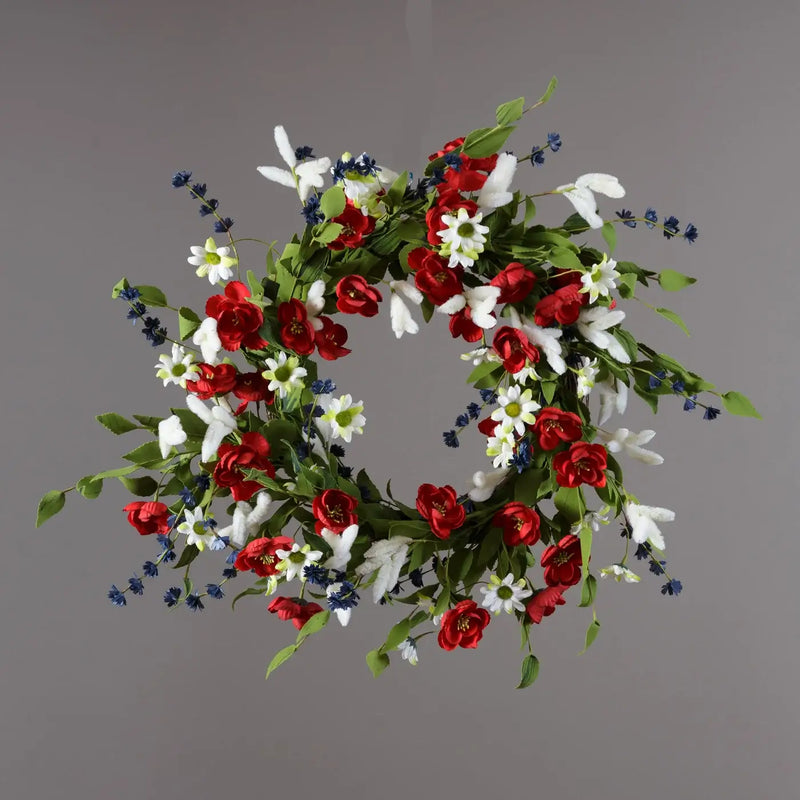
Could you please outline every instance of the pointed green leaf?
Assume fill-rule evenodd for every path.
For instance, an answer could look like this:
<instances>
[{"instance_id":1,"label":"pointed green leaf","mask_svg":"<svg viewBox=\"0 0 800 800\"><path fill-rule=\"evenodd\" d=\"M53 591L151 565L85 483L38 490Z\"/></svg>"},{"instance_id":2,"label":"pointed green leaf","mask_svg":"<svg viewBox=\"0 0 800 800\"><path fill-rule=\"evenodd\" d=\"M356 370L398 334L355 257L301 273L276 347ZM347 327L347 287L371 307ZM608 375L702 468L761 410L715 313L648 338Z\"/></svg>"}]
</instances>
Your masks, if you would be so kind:
<instances>
[{"instance_id":1,"label":"pointed green leaf","mask_svg":"<svg viewBox=\"0 0 800 800\"><path fill-rule=\"evenodd\" d=\"M411 538L423 538L431 534L431 529L429 523L423 520L401 520L390 525L390 536L403 536Z\"/></svg>"},{"instance_id":2,"label":"pointed green leaf","mask_svg":"<svg viewBox=\"0 0 800 800\"><path fill-rule=\"evenodd\" d=\"M321 244L328 244L338 238L344 228L340 223L332 222L326 222L315 227L314 239Z\"/></svg>"},{"instance_id":3,"label":"pointed green leaf","mask_svg":"<svg viewBox=\"0 0 800 800\"><path fill-rule=\"evenodd\" d=\"M201 323L199 316L190 308L183 306L179 308L179 337L183 340L187 338L195 332Z\"/></svg>"},{"instance_id":4,"label":"pointed green leaf","mask_svg":"<svg viewBox=\"0 0 800 800\"><path fill-rule=\"evenodd\" d=\"M150 441L141 445L123 456L124 459L139 465L147 465L163 460L160 450L159 443L155 441Z\"/></svg>"},{"instance_id":5,"label":"pointed green leaf","mask_svg":"<svg viewBox=\"0 0 800 800\"><path fill-rule=\"evenodd\" d=\"M372 673L376 678L389 666L390 662L389 656L377 649L375 649L366 653L366 662Z\"/></svg>"},{"instance_id":6,"label":"pointed green leaf","mask_svg":"<svg viewBox=\"0 0 800 800\"><path fill-rule=\"evenodd\" d=\"M93 475L89 475L79 480L75 485L76 490L84 497L88 499L94 499L100 495L103 487L103 479Z\"/></svg>"},{"instance_id":7,"label":"pointed green leaf","mask_svg":"<svg viewBox=\"0 0 800 800\"><path fill-rule=\"evenodd\" d=\"M408 184L408 172L404 171L399 175L392 184L385 198L392 207L399 205L404 197L406 188Z\"/></svg>"},{"instance_id":8,"label":"pointed green leaf","mask_svg":"<svg viewBox=\"0 0 800 800\"><path fill-rule=\"evenodd\" d=\"M616 247L617 239L617 233L615 225L613 223L606 221L602 227L602 235L608 246L609 250L609 255L613 254Z\"/></svg>"},{"instance_id":9,"label":"pointed green leaf","mask_svg":"<svg viewBox=\"0 0 800 800\"><path fill-rule=\"evenodd\" d=\"M100 479L118 477L129 474L138 470L139 469L138 465L132 465L104 471L99 473L94 476L95 479Z\"/></svg>"},{"instance_id":10,"label":"pointed green leaf","mask_svg":"<svg viewBox=\"0 0 800 800\"><path fill-rule=\"evenodd\" d=\"M517 99L503 103L496 108L496 121L499 126L507 125L520 119L523 114L525 100L524 96Z\"/></svg>"},{"instance_id":11,"label":"pointed green leaf","mask_svg":"<svg viewBox=\"0 0 800 800\"><path fill-rule=\"evenodd\" d=\"M448 610L450 599L450 591L445 587L443 587L435 605L432 616L439 616Z\"/></svg>"},{"instance_id":12,"label":"pointed green leaf","mask_svg":"<svg viewBox=\"0 0 800 800\"><path fill-rule=\"evenodd\" d=\"M555 494L553 499L557 510L561 512L566 519L572 522L576 522L582 520L585 506L582 497L580 488L560 487Z\"/></svg>"},{"instance_id":13,"label":"pointed green leaf","mask_svg":"<svg viewBox=\"0 0 800 800\"><path fill-rule=\"evenodd\" d=\"M112 299L117 299L122 291L131 287L126 278L123 277L112 289Z\"/></svg>"},{"instance_id":14,"label":"pointed green leaf","mask_svg":"<svg viewBox=\"0 0 800 800\"><path fill-rule=\"evenodd\" d=\"M116 413L111 412L95 416L97 421L106 428L115 434L120 435L135 430L139 429L139 425Z\"/></svg>"},{"instance_id":15,"label":"pointed green leaf","mask_svg":"<svg viewBox=\"0 0 800 800\"><path fill-rule=\"evenodd\" d=\"M556 381L541 381L541 388L545 401L548 405L552 404L554 395L558 385Z\"/></svg>"},{"instance_id":16,"label":"pointed green leaf","mask_svg":"<svg viewBox=\"0 0 800 800\"><path fill-rule=\"evenodd\" d=\"M691 336L689 330L680 316L676 313L666 308L660 307L655 309L656 313L672 322L683 330L687 336Z\"/></svg>"},{"instance_id":17,"label":"pointed green leaf","mask_svg":"<svg viewBox=\"0 0 800 800\"><path fill-rule=\"evenodd\" d=\"M577 270L581 272L586 272L586 269L573 251L566 248L558 247L554 247L550 252L547 259L556 267L573 270Z\"/></svg>"},{"instance_id":18,"label":"pointed green leaf","mask_svg":"<svg viewBox=\"0 0 800 800\"><path fill-rule=\"evenodd\" d=\"M635 292L635 287L637 280L636 274L632 273L625 273L620 275L617 281L617 289L621 297L625 299L629 299L633 297Z\"/></svg>"},{"instance_id":19,"label":"pointed green leaf","mask_svg":"<svg viewBox=\"0 0 800 800\"><path fill-rule=\"evenodd\" d=\"M530 221L535 217L536 213L536 207L533 201L530 197L526 197L525 201L525 205L524 224L527 226Z\"/></svg>"},{"instance_id":20,"label":"pointed green leaf","mask_svg":"<svg viewBox=\"0 0 800 800\"><path fill-rule=\"evenodd\" d=\"M484 362L477 365L471 372L467 380L467 384L472 384L486 376L491 374L497 370L502 369L501 365L496 362Z\"/></svg>"},{"instance_id":21,"label":"pointed green leaf","mask_svg":"<svg viewBox=\"0 0 800 800\"><path fill-rule=\"evenodd\" d=\"M521 680L519 684L516 688L521 689L526 688L532 684L537 678L539 670L539 660L535 655L529 654L523 659L521 671Z\"/></svg>"},{"instance_id":22,"label":"pointed green leaf","mask_svg":"<svg viewBox=\"0 0 800 800\"><path fill-rule=\"evenodd\" d=\"M143 303L147 306L160 307L166 307L168 304L166 296L158 287L147 285L139 285L135 287L140 293L139 301Z\"/></svg>"},{"instance_id":23,"label":"pointed green leaf","mask_svg":"<svg viewBox=\"0 0 800 800\"><path fill-rule=\"evenodd\" d=\"M328 221L339 215L344 211L346 204L346 199L344 191L342 187L338 185L334 185L325 191L320 198L320 209Z\"/></svg>"},{"instance_id":24,"label":"pointed green leaf","mask_svg":"<svg viewBox=\"0 0 800 800\"><path fill-rule=\"evenodd\" d=\"M236 604L242 597L256 595L264 595L266 591L264 587L251 586L241 592L234 597L231 604L232 610L234 609Z\"/></svg>"},{"instance_id":25,"label":"pointed green leaf","mask_svg":"<svg viewBox=\"0 0 800 800\"><path fill-rule=\"evenodd\" d=\"M579 654L585 653L597 637L601 626L599 621L595 617L588 627L586 633L584 649Z\"/></svg>"},{"instance_id":26,"label":"pointed green leaf","mask_svg":"<svg viewBox=\"0 0 800 800\"><path fill-rule=\"evenodd\" d=\"M514 484L514 500L528 506L534 506L536 502L540 485L547 476L549 470L545 469L529 469L522 472L517 478Z\"/></svg>"},{"instance_id":27,"label":"pointed green leaf","mask_svg":"<svg viewBox=\"0 0 800 800\"><path fill-rule=\"evenodd\" d=\"M65 493L62 491L55 490L47 493L43 496L38 504L36 522L36 528L40 527L45 521L59 512L64 507L65 501Z\"/></svg>"},{"instance_id":28,"label":"pointed green leaf","mask_svg":"<svg viewBox=\"0 0 800 800\"><path fill-rule=\"evenodd\" d=\"M755 408L752 403L744 394L734 391L729 391L721 395L721 397L724 407L729 413L736 415L752 417L762 419L761 415Z\"/></svg>"},{"instance_id":29,"label":"pointed green leaf","mask_svg":"<svg viewBox=\"0 0 800 800\"><path fill-rule=\"evenodd\" d=\"M288 660L297 651L297 645L293 644L283 648L277 652L271 661L266 672L265 679L269 678L272 672Z\"/></svg>"},{"instance_id":30,"label":"pointed green leaf","mask_svg":"<svg viewBox=\"0 0 800 800\"><path fill-rule=\"evenodd\" d=\"M308 619L298 633L296 643L298 646L307 637L316 633L326 626L331 616L331 612L327 610L318 612Z\"/></svg>"},{"instance_id":31,"label":"pointed green leaf","mask_svg":"<svg viewBox=\"0 0 800 800\"><path fill-rule=\"evenodd\" d=\"M408 619L404 619L393 626L388 635L386 640L379 651L385 653L394 649L408 637L410 630L410 623Z\"/></svg>"},{"instance_id":32,"label":"pointed green leaf","mask_svg":"<svg viewBox=\"0 0 800 800\"><path fill-rule=\"evenodd\" d=\"M197 546L193 544L187 544L184 549L177 563L173 565L173 569L178 569L186 566L196 559L200 552Z\"/></svg>"},{"instance_id":33,"label":"pointed green leaf","mask_svg":"<svg viewBox=\"0 0 800 800\"><path fill-rule=\"evenodd\" d=\"M498 152L505 143L510 135L516 128L512 125L505 125L492 128L483 128L474 130L468 134L462 146L462 152L473 158L479 158L488 157Z\"/></svg>"},{"instance_id":34,"label":"pointed green leaf","mask_svg":"<svg viewBox=\"0 0 800 800\"><path fill-rule=\"evenodd\" d=\"M697 279L683 274L677 271L670 269L664 269L658 275L658 280L661 287L667 291L678 291L696 282Z\"/></svg>"},{"instance_id":35,"label":"pointed green leaf","mask_svg":"<svg viewBox=\"0 0 800 800\"><path fill-rule=\"evenodd\" d=\"M131 493L137 496L146 496L153 495L158 488L158 484L151 476L143 476L132 478L122 476L118 479Z\"/></svg>"},{"instance_id":36,"label":"pointed green leaf","mask_svg":"<svg viewBox=\"0 0 800 800\"><path fill-rule=\"evenodd\" d=\"M550 81L546 90L542 97L538 100L536 105L541 105L546 103L550 98L554 92L558 84L557 77L553 76Z\"/></svg>"},{"instance_id":37,"label":"pointed green leaf","mask_svg":"<svg viewBox=\"0 0 800 800\"><path fill-rule=\"evenodd\" d=\"M593 575L588 574L582 585L581 594L581 600L578 607L587 607L592 605L595 601L596 596L597 580Z\"/></svg>"}]
</instances>

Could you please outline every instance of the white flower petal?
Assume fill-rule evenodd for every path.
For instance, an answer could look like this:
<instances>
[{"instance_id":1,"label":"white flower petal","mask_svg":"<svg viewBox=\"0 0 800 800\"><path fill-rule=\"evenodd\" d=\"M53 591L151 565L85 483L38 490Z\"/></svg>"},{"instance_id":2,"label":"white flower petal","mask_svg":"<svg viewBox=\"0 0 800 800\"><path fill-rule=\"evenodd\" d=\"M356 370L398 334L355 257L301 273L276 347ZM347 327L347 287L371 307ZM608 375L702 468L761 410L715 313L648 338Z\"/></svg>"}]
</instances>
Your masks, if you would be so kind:
<instances>
[{"instance_id":1,"label":"white flower petal","mask_svg":"<svg viewBox=\"0 0 800 800\"><path fill-rule=\"evenodd\" d=\"M274 129L274 136L275 142L280 154L284 161L290 168L294 168L297 164L297 160L294 149L290 144L287 133L282 125L277 125Z\"/></svg>"},{"instance_id":2,"label":"white flower petal","mask_svg":"<svg viewBox=\"0 0 800 800\"><path fill-rule=\"evenodd\" d=\"M578 188L588 188L590 191L599 193L612 198L621 198L625 196L625 191L618 180L615 176L603 173L589 173L583 175L576 179L575 184Z\"/></svg>"}]
</instances>

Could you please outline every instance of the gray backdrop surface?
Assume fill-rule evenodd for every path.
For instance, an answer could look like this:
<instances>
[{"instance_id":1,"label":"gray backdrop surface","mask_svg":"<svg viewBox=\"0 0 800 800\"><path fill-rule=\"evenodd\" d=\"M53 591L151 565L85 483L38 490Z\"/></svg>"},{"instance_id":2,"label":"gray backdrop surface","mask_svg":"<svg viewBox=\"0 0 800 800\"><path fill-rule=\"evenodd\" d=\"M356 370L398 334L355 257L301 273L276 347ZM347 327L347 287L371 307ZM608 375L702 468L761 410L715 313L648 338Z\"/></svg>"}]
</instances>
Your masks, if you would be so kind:
<instances>
[{"instance_id":1,"label":"gray backdrop surface","mask_svg":"<svg viewBox=\"0 0 800 800\"><path fill-rule=\"evenodd\" d=\"M796 215L800 9L794 0L674 2L370 2L29 2L4 4L2 71L2 472L0 797L18 800L49 798L250 797L538 797L794 799L798 780L797 599L797 319ZM615 173L629 191L623 206L642 212L649 204L701 228L694 247L643 229L620 231L618 257L694 274L700 281L686 293L646 295L683 315L692 337L632 303L630 329L726 389L747 392L764 415L763 422L727 416L710 423L668 401L656 419L635 397L620 425L658 430L652 445L667 461L643 470L626 461L627 484L644 502L676 510L676 521L664 526L671 568L686 588L679 598L661 597L658 578L647 573L640 585L602 585L597 608L604 629L590 651L578 658L588 614L570 604L534 633L542 670L536 687L517 693L518 633L508 618L495 619L478 651L445 653L426 639L417 668L398 661L375 681L363 662L396 615L363 602L346 630L334 625L264 684L263 668L294 630L266 613L263 601L210 603L205 613L168 612L159 599L171 576L162 577L124 609L113 608L104 594L155 555L154 542L136 535L119 511L129 496L110 484L95 502L72 497L64 513L35 532L33 510L41 493L112 465L133 445L99 429L92 417L101 412L161 414L181 396L153 379L157 356L108 295L120 276L163 287L169 297L197 308L209 292L184 261L209 230L191 201L168 185L175 169L193 169L236 222L235 234L285 241L302 222L290 193L256 174L256 165L278 163L271 127L282 122L295 145L310 143L320 155L367 150L389 167L420 171L427 154L470 128L491 123L496 104L520 95L536 98L554 73L562 84L551 103L526 119L509 144L520 154L557 129L565 146L540 169L522 166L517 184L527 191L547 190L592 170ZM441 447L440 435L466 400L465 369L442 321L396 343L385 310L376 319L351 321L353 356L331 365L328 375L367 405L367 434L351 447L350 457L410 500L419 481L451 482L459 488L484 461L475 438L458 452ZM620 554L616 524L605 531L596 557L608 564ZM541 218L552 225L571 211L561 198L541 202ZM259 269L262 253L244 248L246 264ZM603 201L606 216L621 206Z\"/></svg>"}]
</instances>

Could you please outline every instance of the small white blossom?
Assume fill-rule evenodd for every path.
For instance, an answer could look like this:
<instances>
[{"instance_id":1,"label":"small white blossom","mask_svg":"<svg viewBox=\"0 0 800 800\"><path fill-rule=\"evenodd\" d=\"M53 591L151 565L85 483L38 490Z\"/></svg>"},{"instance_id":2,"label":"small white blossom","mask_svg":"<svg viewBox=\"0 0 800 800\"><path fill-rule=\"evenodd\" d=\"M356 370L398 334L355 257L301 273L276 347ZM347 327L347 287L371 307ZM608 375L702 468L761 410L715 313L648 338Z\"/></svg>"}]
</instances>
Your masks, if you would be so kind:
<instances>
[{"instance_id":1,"label":"small white blossom","mask_svg":"<svg viewBox=\"0 0 800 800\"><path fill-rule=\"evenodd\" d=\"M609 259L605 253L602 260L591 267L590 271L581 276L582 287L578 292L583 293L589 293L589 304L595 303L600 295L608 297L611 289L616 289L615 279L621 275L614 269L617 263L614 259Z\"/></svg>"},{"instance_id":2,"label":"small white blossom","mask_svg":"<svg viewBox=\"0 0 800 800\"><path fill-rule=\"evenodd\" d=\"M363 404L354 402L350 393L338 398L320 397L320 405L324 408L324 412L318 419L329 432L331 437L342 439L349 444L354 433L362 434L366 420L362 413L364 409Z\"/></svg>"},{"instance_id":3,"label":"small white blossom","mask_svg":"<svg viewBox=\"0 0 800 800\"><path fill-rule=\"evenodd\" d=\"M492 362L500 363L501 359L493 349L486 347L480 347L467 353L460 354L460 359L464 361L472 361L473 366L476 366L482 363Z\"/></svg>"},{"instance_id":4,"label":"small white blossom","mask_svg":"<svg viewBox=\"0 0 800 800\"><path fill-rule=\"evenodd\" d=\"M513 199L513 195L509 190L512 181L517 167L517 157L510 153L502 153L498 155L494 170L490 173L478 195L477 202L479 209L485 216L497 208L508 204Z\"/></svg>"},{"instance_id":5,"label":"small white blossom","mask_svg":"<svg viewBox=\"0 0 800 800\"><path fill-rule=\"evenodd\" d=\"M377 571L377 575L373 584L373 600L377 604L385 593L393 588L397 582L408 552L408 546L412 541L409 537L395 536L388 539L374 541L364 555L364 561L356 567L355 571L358 576L367 576Z\"/></svg>"},{"instance_id":6,"label":"small white blossom","mask_svg":"<svg viewBox=\"0 0 800 800\"><path fill-rule=\"evenodd\" d=\"M186 351L183 347L177 344L173 344L171 354L160 354L159 363L153 366L157 369L156 377L163 380L164 387L170 384L178 385L185 389L188 378L200 372L197 365L193 363L195 354Z\"/></svg>"},{"instance_id":7,"label":"small white blossom","mask_svg":"<svg viewBox=\"0 0 800 800\"><path fill-rule=\"evenodd\" d=\"M597 425L603 425L609 418L614 410L620 415L625 412L627 406L628 388L625 383L612 375L610 375L607 379L596 384L600 395L600 410Z\"/></svg>"},{"instance_id":8,"label":"small white blossom","mask_svg":"<svg viewBox=\"0 0 800 800\"><path fill-rule=\"evenodd\" d=\"M273 499L266 491L260 491L256 496L256 505L254 509L245 501L238 501L233 513L232 524L216 531L219 537L228 536L233 547L240 548L244 547L250 537L256 534L261 525L268 518L268 511Z\"/></svg>"},{"instance_id":9,"label":"small white blossom","mask_svg":"<svg viewBox=\"0 0 800 800\"><path fill-rule=\"evenodd\" d=\"M583 519L573 524L570 529L571 534L578 536L583 529L587 526L591 528L594 533L599 532L601 524L606 525L610 524L607 515L610 508L606 505L601 512L588 512L584 515Z\"/></svg>"},{"instance_id":10,"label":"small white blossom","mask_svg":"<svg viewBox=\"0 0 800 800\"><path fill-rule=\"evenodd\" d=\"M275 551L275 555L282 560L276 567L283 572L286 581L290 581L299 576L302 581L305 581L303 571L306 566L310 566L316 564L322 555L322 551L316 550L312 550L310 545L306 544L301 547L296 541L290 550L279 549Z\"/></svg>"},{"instance_id":11,"label":"small white blossom","mask_svg":"<svg viewBox=\"0 0 800 800\"><path fill-rule=\"evenodd\" d=\"M465 267L471 267L484 249L484 245L489 228L481 224L482 214L479 210L472 218L466 208L460 208L455 215L445 214L441 216L441 221L447 228L436 233L442 240L441 254L449 257L448 267L453 268L460 264Z\"/></svg>"},{"instance_id":12,"label":"small white blossom","mask_svg":"<svg viewBox=\"0 0 800 800\"><path fill-rule=\"evenodd\" d=\"M532 393L530 389L521 390L516 384L508 389L500 388L497 398L499 407L491 413L491 418L505 427L511 427L521 436L525 433L526 425L533 425L536 421L533 412L541 408L537 402L532 400Z\"/></svg>"},{"instance_id":13,"label":"small white blossom","mask_svg":"<svg viewBox=\"0 0 800 800\"><path fill-rule=\"evenodd\" d=\"M359 530L358 524L352 524L338 534L328 529L323 527L320 534L323 539L333 550L333 554L322 564L325 568L343 571L350 560L351 555L350 551Z\"/></svg>"},{"instance_id":14,"label":"small white blossom","mask_svg":"<svg viewBox=\"0 0 800 800\"><path fill-rule=\"evenodd\" d=\"M603 219L597 214L597 204L593 192L617 199L625 196L625 191L615 176L601 173L590 173L579 176L574 183L559 186L555 191L563 194L572 204L577 212L584 218L591 228L596 229L603 227Z\"/></svg>"},{"instance_id":15,"label":"small white blossom","mask_svg":"<svg viewBox=\"0 0 800 800\"><path fill-rule=\"evenodd\" d=\"M631 537L638 545L648 541L659 550L666 548L662 533L655 522L669 522L675 520L675 512L661 507L652 507L633 503L629 501L624 504L625 512L632 526Z\"/></svg>"},{"instance_id":16,"label":"small white blossom","mask_svg":"<svg viewBox=\"0 0 800 800\"><path fill-rule=\"evenodd\" d=\"M208 425L202 445L201 456L201 461L208 461L215 456L217 450L225 437L238 428L237 422L230 410L221 405L214 405L210 409L199 398L192 394L188 394L186 400L188 408Z\"/></svg>"},{"instance_id":17,"label":"small white blossom","mask_svg":"<svg viewBox=\"0 0 800 800\"><path fill-rule=\"evenodd\" d=\"M607 329L619 324L625 317L625 312L619 309L611 310L603 306L582 309L577 320L577 327L580 334L586 339L601 349L605 350L614 358L621 363L630 363L630 357L621 344Z\"/></svg>"},{"instance_id":18,"label":"small white blossom","mask_svg":"<svg viewBox=\"0 0 800 800\"><path fill-rule=\"evenodd\" d=\"M613 575L615 580L620 583L623 580L628 583L634 583L638 582L642 579L629 569L619 564L614 564L608 567L600 569L601 578L606 579L609 575Z\"/></svg>"},{"instance_id":19,"label":"small white blossom","mask_svg":"<svg viewBox=\"0 0 800 800\"><path fill-rule=\"evenodd\" d=\"M525 605L521 602L532 594L532 590L526 588L526 581L522 577L515 583L513 574L509 573L502 581L497 575L491 575L489 585L480 588L480 592L484 594L482 605L488 609L491 613L498 614L503 610L510 615L514 610L525 611Z\"/></svg>"},{"instance_id":20,"label":"small white blossom","mask_svg":"<svg viewBox=\"0 0 800 800\"><path fill-rule=\"evenodd\" d=\"M416 641L413 637L409 636L404 641L399 644L397 648L400 652L402 659L408 661L411 666L418 664L418 653L416 645Z\"/></svg>"},{"instance_id":21,"label":"small white blossom","mask_svg":"<svg viewBox=\"0 0 800 800\"><path fill-rule=\"evenodd\" d=\"M212 317L207 317L195 332L192 339L193 343L201 348L202 357L204 362L210 365L216 365L218 355L222 347L217 331L217 320Z\"/></svg>"},{"instance_id":22,"label":"small white blossom","mask_svg":"<svg viewBox=\"0 0 800 800\"><path fill-rule=\"evenodd\" d=\"M613 434L598 430L598 436L605 444L608 451L616 454L624 451L629 456L650 465L662 464L664 460L662 456L652 451L645 449L640 446L650 441L655 435L655 431L647 429L635 434L626 428L619 428Z\"/></svg>"},{"instance_id":23,"label":"small white blossom","mask_svg":"<svg viewBox=\"0 0 800 800\"><path fill-rule=\"evenodd\" d=\"M160 451L163 459L167 458L173 446L177 446L184 443L187 439L187 435L183 429L180 418L174 414L166 419L160 421L158 425L158 436Z\"/></svg>"},{"instance_id":24,"label":"small white blossom","mask_svg":"<svg viewBox=\"0 0 800 800\"><path fill-rule=\"evenodd\" d=\"M508 474L508 469L500 469L487 473L480 471L476 471L472 477L471 481L472 485L468 492L468 496L475 502L484 502L491 497L496 487Z\"/></svg>"},{"instance_id":25,"label":"small white blossom","mask_svg":"<svg viewBox=\"0 0 800 800\"><path fill-rule=\"evenodd\" d=\"M576 393L578 398L583 398L589 395L595 384L595 378L599 371L597 365L598 361L596 358L591 360L585 357L581 357L581 366L574 371L577 378L577 384Z\"/></svg>"},{"instance_id":26,"label":"small white blossom","mask_svg":"<svg viewBox=\"0 0 800 800\"><path fill-rule=\"evenodd\" d=\"M493 459L493 466L496 468L504 468L509 466L514 456L516 441L514 435L514 427L505 423L497 425L493 435L487 438L487 444L486 455Z\"/></svg>"},{"instance_id":27,"label":"small white blossom","mask_svg":"<svg viewBox=\"0 0 800 800\"><path fill-rule=\"evenodd\" d=\"M231 247L217 247L213 238L209 237L206 241L204 246L191 246L192 255L187 259L189 264L197 267L196 275L200 277L208 277L210 283L215 284L221 280L225 281L230 279L233 275L232 267L238 263L236 258L230 256Z\"/></svg>"},{"instance_id":28,"label":"small white blossom","mask_svg":"<svg viewBox=\"0 0 800 800\"><path fill-rule=\"evenodd\" d=\"M319 316L323 310L325 304L325 300L324 296L326 288L326 282L320 279L313 282L309 288L305 305L308 319L315 330L320 330L324 324L320 321Z\"/></svg>"},{"instance_id":29,"label":"small white blossom","mask_svg":"<svg viewBox=\"0 0 800 800\"><path fill-rule=\"evenodd\" d=\"M275 142L284 161L291 169L287 170L272 166L265 166L257 167L258 172L268 179L290 188L296 188L301 201L305 203L312 189L321 189L324 185L323 175L330 169L331 164L330 159L326 157L313 159L299 163L283 126L275 126L274 133Z\"/></svg>"},{"instance_id":30,"label":"small white blossom","mask_svg":"<svg viewBox=\"0 0 800 800\"><path fill-rule=\"evenodd\" d=\"M398 339L405 333L416 334L419 329L419 325L412 317L409 309L403 298L417 305L423 301L423 294L412 284L407 281L400 281L396 280L389 283L392 293L390 303L390 317L392 329Z\"/></svg>"},{"instance_id":31,"label":"small white blossom","mask_svg":"<svg viewBox=\"0 0 800 800\"><path fill-rule=\"evenodd\" d=\"M374 172L365 175L354 169L346 172L341 182L345 195L353 204L355 208L360 209L363 215L371 215L377 217L383 216L387 210L382 201L382 192L390 187L397 178L398 174L384 166L374 166ZM369 157L365 152L355 160L363 163ZM347 152L342 154L342 161L346 162L351 158L351 154Z\"/></svg>"},{"instance_id":32,"label":"small white blossom","mask_svg":"<svg viewBox=\"0 0 800 800\"><path fill-rule=\"evenodd\" d=\"M285 352L281 351L276 359L268 358L264 361L268 369L261 373L265 379L269 380L268 389L279 393L280 398L286 398L291 391L297 388L302 389L305 385L302 379L307 375L307 370L299 365L299 359L295 356L288 356Z\"/></svg>"},{"instance_id":33,"label":"small white blossom","mask_svg":"<svg viewBox=\"0 0 800 800\"><path fill-rule=\"evenodd\" d=\"M177 528L178 532L186 535L186 539L187 545L194 545L202 552L208 545L210 548L217 537L212 527L207 527L206 522L208 518L204 517L204 512L202 508L198 508L193 510L187 509L184 512L184 522L180 523Z\"/></svg>"}]
</instances>

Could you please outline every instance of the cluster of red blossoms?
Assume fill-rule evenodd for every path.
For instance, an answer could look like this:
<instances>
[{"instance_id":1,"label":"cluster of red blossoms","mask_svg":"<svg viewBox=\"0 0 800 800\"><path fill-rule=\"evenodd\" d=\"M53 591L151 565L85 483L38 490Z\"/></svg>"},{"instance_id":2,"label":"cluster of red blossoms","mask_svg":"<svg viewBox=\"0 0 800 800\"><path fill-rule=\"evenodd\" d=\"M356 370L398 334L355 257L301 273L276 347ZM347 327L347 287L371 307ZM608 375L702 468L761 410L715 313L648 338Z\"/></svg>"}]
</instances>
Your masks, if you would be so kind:
<instances>
[{"instance_id":1,"label":"cluster of red blossoms","mask_svg":"<svg viewBox=\"0 0 800 800\"><path fill-rule=\"evenodd\" d=\"M256 469L267 474L271 478L275 478L275 468L269 459L270 447L264 436L257 432L247 432L242 435L242 443L238 445L223 443L218 448L219 459L216 464L213 475L214 481L217 486L230 488L234 501L248 500L262 488L260 482L244 480L244 471L248 469Z\"/></svg>"}]
</instances>

